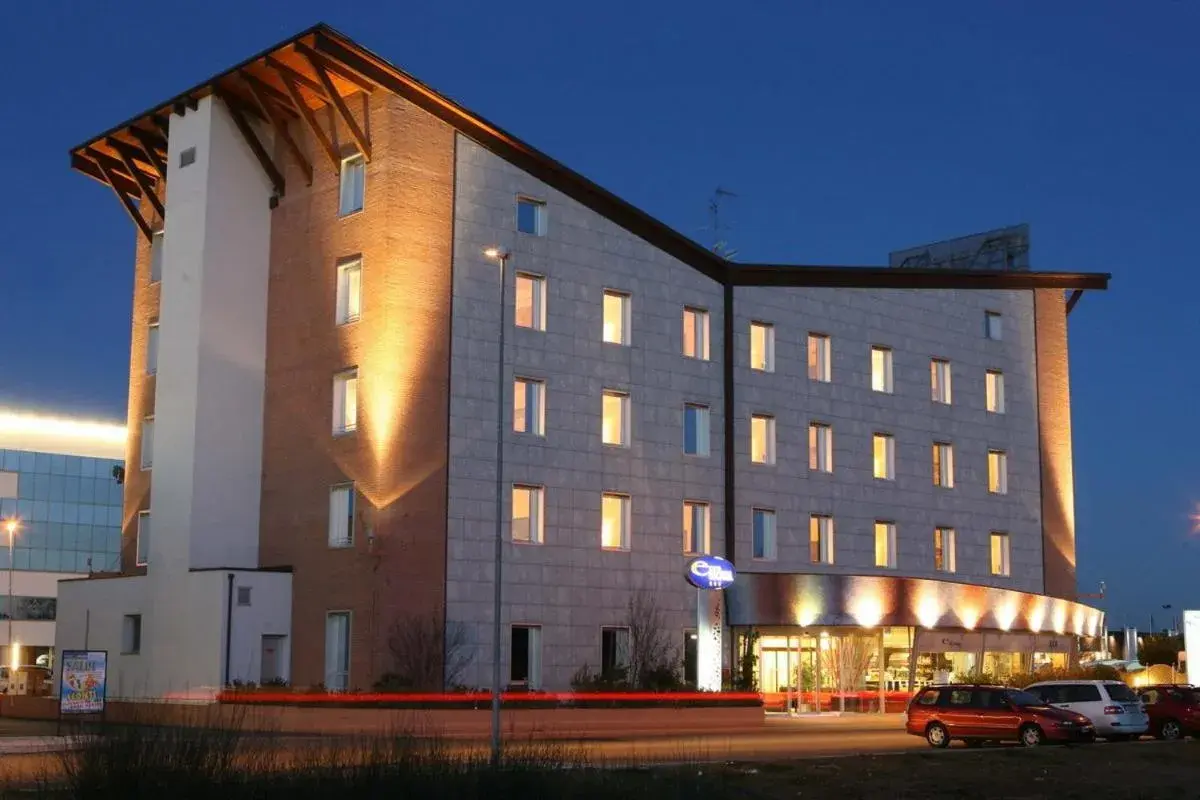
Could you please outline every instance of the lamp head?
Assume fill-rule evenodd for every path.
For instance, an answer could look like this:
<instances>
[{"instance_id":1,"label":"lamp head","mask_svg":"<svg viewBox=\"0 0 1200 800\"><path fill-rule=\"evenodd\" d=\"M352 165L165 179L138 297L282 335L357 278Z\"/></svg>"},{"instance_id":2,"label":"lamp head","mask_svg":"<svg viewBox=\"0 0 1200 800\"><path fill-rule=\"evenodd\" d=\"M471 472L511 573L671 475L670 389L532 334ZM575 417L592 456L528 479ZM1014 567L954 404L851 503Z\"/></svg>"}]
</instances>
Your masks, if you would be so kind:
<instances>
[{"instance_id":1,"label":"lamp head","mask_svg":"<svg viewBox=\"0 0 1200 800\"><path fill-rule=\"evenodd\" d=\"M14 518L11 518L4 521L4 529L10 536L14 535L18 526L18 520Z\"/></svg>"},{"instance_id":2,"label":"lamp head","mask_svg":"<svg viewBox=\"0 0 1200 800\"><path fill-rule=\"evenodd\" d=\"M483 254L489 259L502 261L508 258L509 252L505 249L498 246L490 246L483 249Z\"/></svg>"}]
</instances>

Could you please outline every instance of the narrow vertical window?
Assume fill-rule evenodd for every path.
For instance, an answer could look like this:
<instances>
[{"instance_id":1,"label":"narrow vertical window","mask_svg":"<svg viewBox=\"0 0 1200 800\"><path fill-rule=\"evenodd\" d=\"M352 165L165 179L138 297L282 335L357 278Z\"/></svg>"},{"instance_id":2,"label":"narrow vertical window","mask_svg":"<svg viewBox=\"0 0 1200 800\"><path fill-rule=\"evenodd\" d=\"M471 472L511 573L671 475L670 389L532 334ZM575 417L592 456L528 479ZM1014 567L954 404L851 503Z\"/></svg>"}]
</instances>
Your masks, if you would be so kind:
<instances>
[{"instance_id":1,"label":"narrow vertical window","mask_svg":"<svg viewBox=\"0 0 1200 800\"><path fill-rule=\"evenodd\" d=\"M809 467L811 471L830 473L833 471L833 455L832 428L828 424L818 423L809 423Z\"/></svg>"},{"instance_id":2,"label":"narrow vertical window","mask_svg":"<svg viewBox=\"0 0 1200 800\"><path fill-rule=\"evenodd\" d=\"M751 461L760 464L775 464L775 418L767 415L752 415L751 420Z\"/></svg>"},{"instance_id":3,"label":"narrow vertical window","mask_svg":"<svg viewBox=\"0 0 1200 800\"><path fill-rule=\"evenodd\" d=\"M515 323L517 327L541 331L546 330L545 277L524 273L517 273L515 277Z\"/></svg>"},{"instance_id":4,"label":"narrow vertical window","mask_svg":"<svg viewBox=\"0 0 1200 800\"><path fill-rule=\"evenodd\" d=\"M540 544L544 541L543 514L544 508L544 488L537 486L513 485L512 492L511 532L512 541L521 543Z\"/></svg>"},{"instance_id":5,"label":"narrow vertical window","mask_svg":"<svg viewBox=\"0 0 1200 800\"><path fill-rule=\"evenodd\" d=\"M156 319L149 324L147 332L146 363L146 374L153 375L157 373L157 369L159 345L159 324Z\"/></svg>"},{"instance_id":6,"label":"narrow vertical window","mask_svg":"<svg viewBox=\"0 0 1200 800\"><path fill-rule=\"evenodd\" d=\"M891 569L896 569L896 528L894 522L882 521L876 521L874 526L875 542L875 567Z\"/></svg>"},{"instance_id":7,"label":"narrow vertical window","mask_svg":"<svg viewBox=\"0 0 1200 800\"><path fill-rule=\"evenodd\" d=\"M329 496L328 541L328 546L332 548L343 548L352 546L354 542L355 489L353 484L342 484L331 488Z\"/></svg>"},{"instance_id":8,"label":"narrow vertical window","mask_svg":"<svg viewBox=\"0 0 1200 800\"><path fill-rule=\"evenodd\" d=\"M992 340L1002 340L1002 314L995 312L985 312L985 337Z\"/></svg>"},{"instance_id":9,"label":"narrow vertical window","mask_svg":"<svg viewBox=\"0 0 1200 800\"><path fill-rule=\"evenodd\" d=\"M832 516L815 514L810 516L810 559L812 563L830 565L834 564L834 525Z\"/></svg>"},{"instance_id":10,"label":"narrow vertical window","mask_svg":"<svg viewBox=\"0 0 1200 800\"><path fill-rule=\"evenodd\" d=\"M523 686L529 689L541 689L541 626L521 625L512 625L510 631L510 684Z\"/></svg>"},{"instance_id":11,"label":"narrow vertical window","mask_svg":"<svg viewBox=\"0 0 1200 800\"><path fill-rule=\"evenodd\" d=\"M989 370L986 374L986 406L988 413L1005 414L1005 391L1004 376L1002 372L995 370Z\"/></svg>"},{"instance_id":12,"label":"narrow vertical window","mask_svg":"<svg viewBox=\"0 0 1200 800\"><path fill-rule=\"evenodd\" d=\"M768 372L773 372L775 368L774 347L774 326L768 323L760 322L752 322L750 326L750 365L753 370Z\"/></svg>"},{"instance_id":13,"label":"narrow vertical window","mask_svg":"<svg viewBox=\"0 0 1200 800\"><path fill-rule=\"evenodd\" d=\"M931 359L931 398L935 403L952 404L951 367L950 362L942 359Z\"/></svg>"},{"instance_id":14,"label":"narrow vertical window","mask_svg":"<svg viewBox=\"0 0 1200 800\"><path fill-rule=\"evenodd\" d=\"M336 612L328 612L326 617L325 656L325 689L335 692L345 692L349 687L351 631L351 613L346 610Z\"/></svg>"},{"instance_id":15,"label":"narrow vertical window","mask_svg":"<svg viewBox=\"0 0 1200 800\"><path fill-rule=\"evenodd\" d=\"M546 210L545 203L528 197L517 197L516 215L517 229L520 233L536 236L544 236L546 228Z\"/></svg>"},{"instance_id":16,"label":"narrow vertical window","mask_svg":"<svg viewBox=\"0 0 1200 800\"><path fill-rule=\"evenodd\" d=\"M625 627L614 627L606 626L601 628L601 656L600 660L601 674L611 679L623 674L629 668L630 654L630 630Z\"/></svg>"},{"instance_id":17,"label":"narrow vertical window","mask_svg":"<svg viewBox=\"0 0 1200 800\"><path fill-rule=\"evenodd\" d=\"M152 468L153 461L154 439L154 416L148 416L142 422L141 429L140 452L140 462L142 470L148 470Z\"/></svg>"},{"instance_id":18,"label":"narrow vertical window","mask_svg":"<svg viewBox=\"0 0 1200 800\"><path fill-rule=\"evenodd\" d=\"M953 447L950 443L934 443L932 450L933 482L935 486L949 489L954 487L954 470Z\"/></svg>"},{"instance_id":19,"label":"narrow vertical window","mask_svg":"<svg viewBox=\"0 0 1200 800\"><path fill-rule=\"evenodd\" d=\"M708 554L710 550L709 525L709 504L700 502L685 501L683 505L683 552L687 554Z\"/></svg>"},{"instance_id":20,"label":"narrow vertical window","mask_svg":"<svg viewBox=\"0 0 1200 800\"><path fill-rule=\"evenodd\" d=\"M159 230L153 232L150 248L150 272L149 279L150 283L155 283L161 281L164 237L164 230L160 228Z\"/></svg>"},{"instance_id":21,"label":"narrow vertical window","mask_svg":"<svg viewBox=\"0 0 1200 800\"><path fill-rule=\"evenodd\" d=\"M876 433L873 437L873 478L884 480L895 480L895 443L893 435L882 433Z\"/></svg>"},{"instance_id":22,"label":"narrow vertical window","mask_svg":"<svg viewBox=\"0 0 1200 800\"><path fill-rule=\"evenodd\" d=\"M934 533L934 569L939 572L954 573L956 569L956 536L954 528L944 527L936 527Z\"/></svg>"},{"instance_id":23,"label":"narrow vertical window","mask_svg":"<svg viewBox=\"0 0 1200 800\"><path fill-rule=\"evenodd\" d=\"M627 446L629 442L629 394L622 392L604 389L602 396L602 444L616 446Z\"/></svg>"},{"instance_id":24,"label":"narrow vertical window","mask_svg":"<svg viewBox=\"0 0 1200 800\"><path fill-rule=\"evenodd\" d=\"M1007 577L1011 575L1010 550L1010 539L1008 533L992 532L990 537L991 563L991 574L995 576Z\"/></svg>"},{"instance_id":25,"label":"narrow vertical window","mask_svg":"<svg viewBox=\"0 0 1200 800\"><path fill-rule=\"evenodd\" d=\"M752 555L754 559L772 561L776 559L777 555L776 528L776 516L773 510L754 508L752 512L753 538L752 547Z\"/></svg>"},{"instance_id":26,"label":"narrow vertical window","mask_svg":"<svg viewBox=\"0 0 1200 800\"><path fill-rule=\"evenodd\" d=\"M357 321L360 315L361 305L361 260L356 259L339 265L337 269L337 274L335 314L335 323L340 326Z\"/></svg>"},{"instance_id":27,"label":"narrow vertical window","mask_svg":"<svg viewBox=\"0 0 1200 800\"><path fill-rule=\"evenodd\" d=\"M358 374L357 369L350 369L335 375L333 381L333 431L335 435L348 433L357 429L357 388Z\"/></svg>"},{"instance_id":28,"label":"narrow vertical window","mask_svg":"<svg viewBox=\"0 0 1200 800\"><path fill-rule=\"evenodd\" d=\"M827 335L810 333L808 337L808 373L810 380L821 382L831 382L831 346L830 339Z\"/></svg>"},{"instance_id":29,"label":"narrow vertical window","mask_svg":"<svg viewBox=\"0 0 1200 800\"><path fill-rule=\"evenodd\" d=\"M684 410L684 441L683 445L684 453L689 455L704 456L709 456L709 438L710 434L709 411L708 407L694 404L686 404Z\"/></svg>"},{"instance_id":30,"label":"narrow vertical window","mask_svg":"<svg viewBox=\"0 0 1200 800\"><path fill-rule=\"evenodd\" d=\"M628 550L630 546L630 498L625 495L606 493L602 495L602 519L601 544L603 549Z\"/></svg>"},{"instance_id":31,"label":"narrow vertical window","mask_svg":"<svg viewBox=\"0 0 1200 800\"><path fill-rule=\"evenodd\" d=\"M1004 451L994 450L988 450L988 482L989 492L995 494L1007 494L1008 490L1007 471L1007 455Z\"/></svg>"},{"instance_id":32,"label":"narrow vertical window","mask_svg":"<svg viewBox=\"0 0 1200 800\"><path fill-rule=\"evenodd\" d=\"M629 294L607 289L603 296L603 341L607 343L626 345L630 344L629 334L631 318L631 298Z\"/></svg>"},{"instance_id":33,"label":"narrow vertical window","mask_svg":"<svg viewBox=\"0 0 1200 800\"><path fill-rule=\"evenodd\" d=\"M893 354L890 348L875 346L871 347L871 371L872 391L891 394L894 390L893 383Z\"/></svg>"},{"instance_id":34,"label":"narrow vertical window","mask_svg":"<svg viewBox=\"0 0 1200 800\"><path fill-rule=\"evenodd\" d=\"M520 433L527 433L544 437L545 397L545 382L527 378L514 378L513 424L513 431Z\"/></svg>"},{"instance_id":35,"label":"narrow vertical window","mask_svg":"<svg viewBox=\"0 0 1200 800\"><path fill-rule=\"evenodd\" d=\"M709 315L706 310L697 308L685 307L683 311L683 355L687 357L702 360L709 360Z\"/></svg>"},{"instance_id":36,"label":"narrow vertical window","mask_svg":"<svg viewBox=\"0 0 1200 800\"><path fill-rule=\"evenodd\" d=\"M364 206L365 182L365 157L361 154L355 154L341 160L339 183L339 216L346 216L362 210Z\"/></svg>"},{"instance_id":37,"label":"narrow vertical window","mask_svg":"<svg viewBox=\"0 0 1200 800\"><path fill-rule=\"evenodd\" d=\"M151 514L149 510L139 511L137 518L136 541L136 565L143 566L148 565L148 560L151 542Z\"/></svg>"}]
</instances>

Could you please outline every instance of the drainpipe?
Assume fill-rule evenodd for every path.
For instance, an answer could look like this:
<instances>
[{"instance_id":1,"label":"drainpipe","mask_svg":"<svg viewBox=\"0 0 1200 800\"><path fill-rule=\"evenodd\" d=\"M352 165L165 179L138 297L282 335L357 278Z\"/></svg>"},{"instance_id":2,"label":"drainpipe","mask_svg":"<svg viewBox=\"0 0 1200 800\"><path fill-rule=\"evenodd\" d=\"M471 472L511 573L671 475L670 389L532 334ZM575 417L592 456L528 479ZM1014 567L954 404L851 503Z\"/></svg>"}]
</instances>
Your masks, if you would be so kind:
<instances>
[{"instance_id":1,"label":"drainpipe","mask_svg":"<svg viewBox=\"0 0 1200 800\"><path fill-rule=\"evenodd\" d=\"M224 672L222 688L229 686L230 682L231 649L232 633L233 596L234 584L234 574L230 572L227 576L227 599L226 616Z\"/></svg>"}]
</instances>

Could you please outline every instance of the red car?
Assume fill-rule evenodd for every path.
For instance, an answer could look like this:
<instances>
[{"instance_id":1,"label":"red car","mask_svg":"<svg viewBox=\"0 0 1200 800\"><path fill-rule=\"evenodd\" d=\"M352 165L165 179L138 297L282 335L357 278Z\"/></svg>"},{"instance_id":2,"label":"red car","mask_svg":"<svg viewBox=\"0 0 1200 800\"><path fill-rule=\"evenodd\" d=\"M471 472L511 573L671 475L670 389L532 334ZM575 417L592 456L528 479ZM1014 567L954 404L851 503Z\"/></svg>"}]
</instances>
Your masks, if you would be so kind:
<instances>
[{"instance_id":1,"label":"red car","mask_svg":"<svg viewBox=\"0 0 1200 800\"><path fill-rule=\"evenodd\" d=\"M1187 736L1200 736L1200 688L1187 685L1154 685L1138 688L1138 693L1149 716L1150 724L1149 730L1159 739L1174 740Z\"/></svg>"},{"instance_id":2,"label":"red car","mask_svg":"<svg viewBox=\"0 0 1200 800\"><path fill-rule=\"evenodd\" d=\"M1052 742L1090 742L1095 740L1095 730L1091 721L1083 715L1047 705L1041 698L1023 691L997 686L950 685L927 687L916 694L910 702L906 714L906 731L910 734L924 737L933 748L946 748L953 739L963 740L968 746L979 746L988 741L1016 741L1030 747Z\"/></svg>"}]
</instances>

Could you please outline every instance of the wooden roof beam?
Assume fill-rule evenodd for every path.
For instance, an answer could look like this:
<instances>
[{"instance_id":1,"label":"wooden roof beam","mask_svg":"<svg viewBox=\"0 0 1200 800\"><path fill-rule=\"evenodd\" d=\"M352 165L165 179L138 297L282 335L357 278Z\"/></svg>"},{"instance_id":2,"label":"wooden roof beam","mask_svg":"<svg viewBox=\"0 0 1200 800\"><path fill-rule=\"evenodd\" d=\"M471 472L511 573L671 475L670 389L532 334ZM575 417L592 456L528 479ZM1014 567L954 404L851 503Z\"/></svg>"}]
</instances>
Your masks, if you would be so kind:
<instances>
[{"instance_id":1,"label":"wooden roof beam","mask_svg":"<svg viewBox=\"0 0 1200 800\"><path fill-rule=\"evenodd\" d=\"M116 151L120 159L132 176L140 189L143 198L153 206L160 220L165 218L165 209L148 178L134 163L134 158L143 155L139 149L109 136L105 142Z\"/></svg>"},{"instance_id":2,"label":"wooden roof beam","mask_svg":"<svg viewBox=\"0 0 1200 800\"><path fill-rule=\"evenodd\" d=\"M236 96L219 86L214 86L213 91L225 104L233 120L265 172L277 195L282 196L285 192L285 181L282 174L264 147L244 113L244 105Z\"/></svg>"},{"instance_id":3,"label":"wooden roof beam","mask_svg":"<svg viewBox=\"0 0 1200 800\"><path fill-rule=\"evenodd\" d=\"M329 137L321 127L314 114L302 97L298 84L294 81L287 71L280 69L278 73L301 116L313 136L328 155L335 170L340 170L340 164L341 160Z\"/></svg>"},{"instance_id":4,"label":"wooden roof beam","mask_svg":"<svg viewBox=\"0 0 1200 800\"><path fill-rule=\"evenodd\" d=\"M138 142L146 158L158 173L161 178L166 179L167 168L165 154L167 149L165 140L161 140L163 145L161 154L157 147L158 138L154 134L139 127L129 127L129 132Z\"/></svg>"},{"instance_id":5,"label":"wooden roof beam","mask_svg":"<svg viewBox=\"0 0 1200 800\"><path fill-rule=\"evenodd\" d=\"M129 215L149 242L153 240L153 230L128 193L121 187L125 184L120 180L121 176L107 163L111 159L93 148L88 147L82 155L86 158L91 159L106 179L108 184L119 199Z\"/></svg>"},{"instance_id":6,"label":"wooden roof beam","mask_svg":"<svg viewBox=\"0 0 1200 800\"><path fill-rule=\"evenodd\" d=\"M266 91L269 87L256 77L242 70L240 75L246 83L247 87L264 115L269 121L276 133L283 141L305 176L307 185L311 186L313 181L313 168L310 161L289 132L287 121L280 118L276 104L271 102ZM291 106L291 99L287 98L288 105L287 110L294 115L299 114Z\"/></svg>"},{"instance_id":7,"label":"wooden roof beam","mask_svg":"<svg viewBox=\"0 0 1200 800\"><path fill-rule=\"evenodd\" d=\"M302 42L297 41L293 45L296 51L305 57L309 62L314 64L318 63L326 70L333 73L339 78L352 84L365 93L371 93L376 88L377 84L366 77L334 59L326 58Z\"/></svg>"},{"instance_id":8,"label":"wooden roof beam","mask_svg":"<svg viewBox=\"0 0 1200 800\"><path fill-rule=\"evenodd\" d=\"M264 62L276 72L286 84L288 79L316 94L326 102L330 102L325 89L318 81L312 79L300 72L271 56L265 56Z\"/></svg>"},{"instance_id":9,"label":"wooden roof beam","mask_svg":"<svg viewBox=\"0 0 1200 800\"><path fill-rule=\"evenodd\" d=\"M306 56L330 98L333 105L342 119L366 161L371 161L371 146L370 141L357 122L334 85L324 65L326 61L320 56L300 43L296 43L297 50Z\"/></svg>"}]
</instances>

